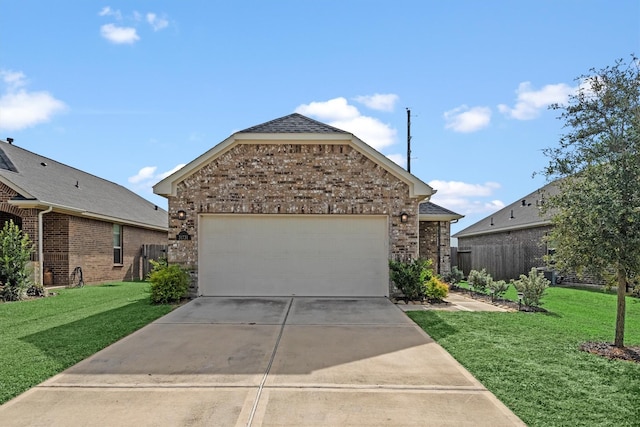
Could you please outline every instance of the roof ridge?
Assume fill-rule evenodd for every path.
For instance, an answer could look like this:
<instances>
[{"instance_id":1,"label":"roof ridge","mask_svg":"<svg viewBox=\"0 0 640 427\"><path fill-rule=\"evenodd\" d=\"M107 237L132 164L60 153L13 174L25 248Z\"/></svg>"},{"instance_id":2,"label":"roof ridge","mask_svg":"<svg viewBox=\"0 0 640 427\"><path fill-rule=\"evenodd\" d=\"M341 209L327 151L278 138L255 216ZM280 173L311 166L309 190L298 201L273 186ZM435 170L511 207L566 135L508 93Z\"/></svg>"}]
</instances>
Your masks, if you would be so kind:
<instances>
[{"instance_id":1,"label":"roof ridge","mask_svg":"<svg viewBox=\"0 0 640 427\"><path fill-rule=\"evenodd\" d=\"M242 130L236 133L342 133L351 134L349 132L308 117L296 112L277 118Z\"/></svg>"}]
</instances>

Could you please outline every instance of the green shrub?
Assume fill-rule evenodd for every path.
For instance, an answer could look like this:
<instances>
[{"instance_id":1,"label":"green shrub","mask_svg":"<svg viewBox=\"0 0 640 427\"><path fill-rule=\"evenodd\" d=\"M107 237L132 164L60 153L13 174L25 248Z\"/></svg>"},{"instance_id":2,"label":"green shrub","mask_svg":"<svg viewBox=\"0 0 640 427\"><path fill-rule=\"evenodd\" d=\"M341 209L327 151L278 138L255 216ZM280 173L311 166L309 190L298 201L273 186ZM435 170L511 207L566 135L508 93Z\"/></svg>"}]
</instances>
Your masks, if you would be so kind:
<instances>
[{"instance_id":1,"label":"green shrub","mask_svg":"<svg viewBox=\"0 0 640 427\"><path fill-rule=\"evenodd\" d=\"M492 279L490 275L486 271L484 268L480 271L476 270L471 270L469 274L468 279L469 284L473 286L473 290L480 293L485 293L487 289L488 284Z\"/></svg>"},{"instance_id":2,"label":"green shrub","mask_svg":"<svg viewBox=\"0 0 640 427\"><path fill-rule=\"evenodd\" d=\"M389 260L390 274L390 278L407 299L414 300L418 300L424 298L424 284L432 277L431 260L417 259L408 262Z\"/></svg>"},{"instance_id":3,"label":"green shrub","mask_svg":"<svg viewBox=\"0 0 640 427\"><path fill-rule=\"evenodd\" d=\"M426 298L430 301L442 301L448 294L449 289L446 283L434 276L424 284L423 291Z\"/></svg>"},{"instance_id":4,"label":"green shrub","mask_svg":"<svg viewBox=\"0 0 640 427\"><path fill-rule=\"evenodd\" d=\"M492 293L494 297L498 298L502 298L511 285L503 280L495 281L492 279L490 279L487 286Z\"/></svg>"},{"instance_id":5,"label":"green shrub","mask_svg":"<svg viewBox=\"0 0 640 427\"><path fill-rule=\"evenodd\" d=\"M523 303L528 306L539 306L541 303L541 299L544 295L546 289L550 283L544 276L544 272L538 272L536 268L532 268L530 271L528 276L524 275L525 274L520 275L520 279L515 281L514 285L518 291L523 294Z\"/></svg>"},{"instance_id":6,"label":"green shrub","mask_svg":"<svg viewBox=\"0 0 640 427\"><path fill-rule=\"evenodd\" d=\"M159 304L164 304L178 302L186 297L188 293L189 282L190 278L188 273L178 265L168 265L160 261L152 261L153 269L149 275L150 287L150 299L152 303Z\"/></svg>"},{"instance_id":7,"label":"green shrub","mask_svg":"<svg viewBox=\"0 0 640 427\"><path fill-rule=\"evenodd\" d=\"M0 232L0 278L3 283L2 298L8 301L15 301L23 299L26 295L26 291L29 287L31 283L30 278L31 272L28 268L33 247L28 235L22 232L18 226L9 219Z\"/></svg>"},{"instance_id":8,"label":"green shrub","mask_svg":"<svg viewBox=\"0 0 640 427\"><path fill-rule=\"evenodd\" d=\"M463 280L464 276L463 272L458 269L457 266L453 266L449 272L445 272L441 277L444 282L450 285L455 286Z\"/></svg>"}]
</instances>

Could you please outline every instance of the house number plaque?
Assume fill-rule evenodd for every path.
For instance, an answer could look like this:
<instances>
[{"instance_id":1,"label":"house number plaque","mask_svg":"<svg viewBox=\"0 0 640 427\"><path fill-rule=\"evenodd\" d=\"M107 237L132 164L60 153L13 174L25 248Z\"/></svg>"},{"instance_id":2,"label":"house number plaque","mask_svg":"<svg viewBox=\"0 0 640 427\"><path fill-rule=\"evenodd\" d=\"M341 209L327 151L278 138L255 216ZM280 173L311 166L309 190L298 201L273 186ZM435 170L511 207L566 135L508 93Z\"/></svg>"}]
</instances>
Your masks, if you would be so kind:
<instances>
[{"instance_id":1,"label":"house number plaque","mask_svg":"<svg viewBox=\"0 0 640 427\"><path fill-rule=\"evenodd\" d=\"M191 240L191 235L189 235L186 231L182 231L178 233L176 237L176 240L180 241Z\"/></svg>"}]
</instances>

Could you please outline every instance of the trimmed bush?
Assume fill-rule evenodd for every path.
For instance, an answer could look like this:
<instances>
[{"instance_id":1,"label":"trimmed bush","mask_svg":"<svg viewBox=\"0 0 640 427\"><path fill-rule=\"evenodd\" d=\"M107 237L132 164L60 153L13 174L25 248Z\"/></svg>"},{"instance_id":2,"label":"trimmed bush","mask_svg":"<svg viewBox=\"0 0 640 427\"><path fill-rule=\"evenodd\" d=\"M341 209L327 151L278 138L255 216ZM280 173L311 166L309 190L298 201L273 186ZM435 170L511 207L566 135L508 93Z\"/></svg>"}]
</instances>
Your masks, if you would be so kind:
<instances>
[{"instance_id":1,"label":"trimmed bush","mask_svg":"<svg viewBox=\"0 0 640 427\"><path fill-rule=\"evenodd\" d=\"M424 296L424 285L433 275L431 267L433 261L422 259L417 259L408 262L389 260L390 274L390 278L407 299L412 300L421 300Z\"/></svg>"},{"instance_id":2,"label":"trimmed bush","mask_svg":"<svg viewBox=\"0 0 640 427\"><path fill-rule=\"evenodd\" d=\"M514 286L519 292L523 293L523 303L528 306L538 306L542 303L540 301L544 294L546 289L550 283L544 276L544 272L538 272L536 268L532 268L530 271L528 276L521 274L520 279L514 282Z\"/></svg>"},{"instance_id":3,"label":"trimmed bush","mask_svg":"<svg viewBox=\"0 0 640 427\"><path fill-rule=\"evenodd\" d=\"M457 266L453 266L449 272L442 274L442 280L446 283L452 286L455 286L463 280L464 276L463 272L459 270Z\"/></svg>"},{"instance_id":4,"label":"trimmed bush","mask_svg":"<svg viewBox=\"0 0 640 427\"><path fill-rule=\"evenodd\" d=\"M150 261L154 267L149 275L150 287L150 299L153 304L165 304L178 302L186 297L188 293L189 279L189 274L177 264L169 265L165 262Z\"/></svg>"},{"instance_id":5,"label":"trimmed bush","mask_svg":"<svg viewBox=\"0 0 640 427\"><path fill-rule=\"evenodd\" d=\"M491 276L487 272L484 268L480 271L476 270L471 270L469 274L468 279L469 284L473 286L473 290L480 293L486 293L487 287L491 280Z\"/></svg>"},{"instance_id":6,"label":"trimmed bush","mask_svg":"<svg viewBox=\"0 0 640 427\"><path fill-rule=\"evenodd\" d=\"M511 285L503 280L495 281L492 279L490 279L488 285L487 284L488 289L492 291L494 297L498 298L502 298Z\"/></svg>"},{"instance_id":7,"label":"trimmed bush","mask_svg":"<svg viewBox=\"0 0 640 427\"><path fill-rule=\"evenodd\" d=\"M446 283L434 276L424 284L424 294L426 298L430 301L442 301L448 294L449 289Z\"/></svg>"}]
</instances>

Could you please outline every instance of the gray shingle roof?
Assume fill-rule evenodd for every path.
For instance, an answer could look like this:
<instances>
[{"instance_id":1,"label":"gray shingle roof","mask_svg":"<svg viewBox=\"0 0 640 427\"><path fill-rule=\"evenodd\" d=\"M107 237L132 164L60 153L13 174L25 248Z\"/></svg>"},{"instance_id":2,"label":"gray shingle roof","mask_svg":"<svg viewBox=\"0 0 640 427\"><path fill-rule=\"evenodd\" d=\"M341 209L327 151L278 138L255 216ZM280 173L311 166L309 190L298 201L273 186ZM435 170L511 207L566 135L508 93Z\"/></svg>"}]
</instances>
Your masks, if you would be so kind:
<instances>
[{"instance_id":1,"label":"gray shingle roof","mask_svg":"<svg viewBox=\"0 0 640 427\"><path fill-rule=\"evenodd\" d=\"M246 129L238 133L344 133L348 134L349 132L330 126L297 113L295 113L266 122Z\"/></svg>"},{"instance_id":2,"label":"gray shingle roof","mask_svg":"<svg viewBox=\"0 0 640 427\"><path fill-rule=\"evenodd\" d=\"M5 142L0 142L0 181L17 190L21 195L16 199L26 199L40 202L44 204L51 204L85 212L90 215L105 217L115 222L119 221L139 224L155 228L167 228L168 224L167 212L122 186L58 162Z\"/></svg>"},{"instance_id":3,"label":"gray shingle roof","mask_svg":"<svg viewBox=\"0 0 640 427\"><path fill-rule=\"evenodd\" d=\"M552 194L556 194L557 190L555 183L550 183L521 198L507 206L451 236L456 238L501 232L517 229L532 228L550 224L550 215L542 216L540 212L540 207L543 202L544 198Z\"/></svg>"},{"instance_id":4,"label":"gray shingle roof","mask_svg":"<svg viewBox=\"0 0 640 427\"><path fill-rule=\"evenodd\" d=\"M461 218L464 216L442 207L432 202L424 202L419 204L419 215L430 215L445 216L449 215L453 217Z\"/></svg>"}]
</instances>

